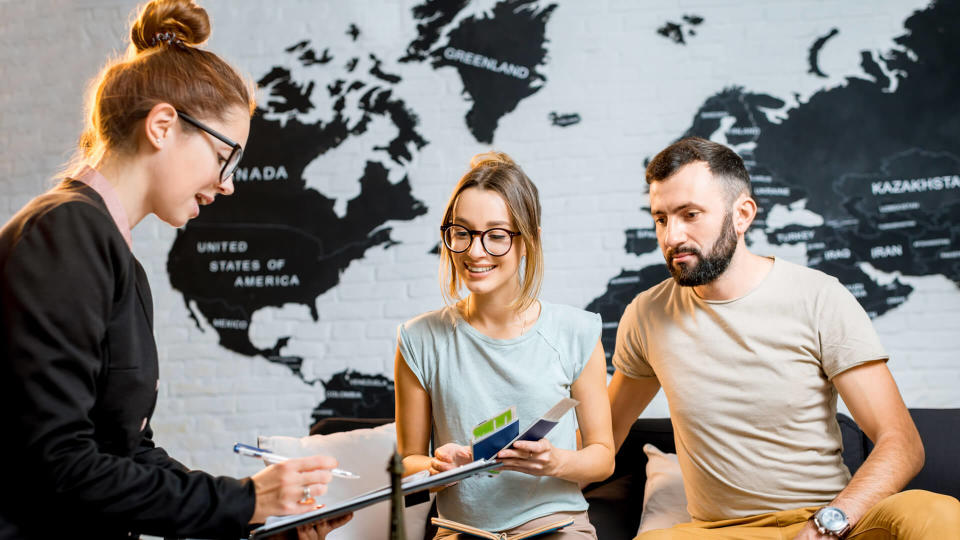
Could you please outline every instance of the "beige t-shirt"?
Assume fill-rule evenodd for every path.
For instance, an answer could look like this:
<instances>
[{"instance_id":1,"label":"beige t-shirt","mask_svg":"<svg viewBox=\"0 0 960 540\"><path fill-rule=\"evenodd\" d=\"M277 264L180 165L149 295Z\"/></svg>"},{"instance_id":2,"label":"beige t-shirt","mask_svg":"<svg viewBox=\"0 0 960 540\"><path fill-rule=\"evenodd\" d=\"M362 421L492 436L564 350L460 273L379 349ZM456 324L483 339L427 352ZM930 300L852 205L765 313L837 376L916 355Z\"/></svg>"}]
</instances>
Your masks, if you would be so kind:
<instances>
[{"instance_id":1,"label":"beige t-shirt","mask_svg":"<svg viewBox=\"0 0 960 540\"><path fill-rule=\"evenodd\" d=\"M866 313L851 294L836 279L821 272L775 258L772 270L752 292L732 301L705 301L689 287L680 287L670 278L638 295L626 309L619 326L613 362L617 369L632 378L657 377L668 399L690 515L699 520L714 521L828 503L847 485L851 475L841 459L841 432L835 419L837 392L830 379L845 370L870 361L888 358Z\"/></svg>"}]
</instances>

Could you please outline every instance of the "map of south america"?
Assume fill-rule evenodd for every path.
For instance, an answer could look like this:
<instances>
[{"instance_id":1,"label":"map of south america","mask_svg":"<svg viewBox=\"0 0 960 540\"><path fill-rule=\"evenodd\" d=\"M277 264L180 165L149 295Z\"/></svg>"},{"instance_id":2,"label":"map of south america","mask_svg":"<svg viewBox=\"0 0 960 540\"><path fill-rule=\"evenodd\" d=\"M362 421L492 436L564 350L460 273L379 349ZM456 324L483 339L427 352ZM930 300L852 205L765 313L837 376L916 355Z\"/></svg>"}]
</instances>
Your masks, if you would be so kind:
<instances>
[{"instance_id":1,"label":"map of south america","mask_svg":"<svg viewBox=\"0 0 960 540\"><path fill-rule=\"evenodd\" d=\"M762 231L771 245L803 245L808 265L838 278L860 302L871 317L878 317L904 303L914 290L900 276L942 275L960 285L960 166L957 144L960 139L960 110L955 103L960 91L960 44L942 29L960 24L960 4L941 1L911 15L905 22L906 33L895 39L896 46L886 51L863 51L860 58L864 76L849 77L843 85L819 91L787 112L784 119L773 122L767 113L785 107L782 99L736 87L722 90L703 103L683 137L694 135L728 144L744 158L760 211L752 228ZM607 291L586 308L601 313L604 321L603 343L609 360L615 347L616 324L632 297L668 277L664 263L635 270L625 270L608 283ZM653 229L627 230L627 250L639 254L658 251ZM798 210L819 217L817 226L802 221L772 222L771 213Z\"/></svg>"}]
</instances>

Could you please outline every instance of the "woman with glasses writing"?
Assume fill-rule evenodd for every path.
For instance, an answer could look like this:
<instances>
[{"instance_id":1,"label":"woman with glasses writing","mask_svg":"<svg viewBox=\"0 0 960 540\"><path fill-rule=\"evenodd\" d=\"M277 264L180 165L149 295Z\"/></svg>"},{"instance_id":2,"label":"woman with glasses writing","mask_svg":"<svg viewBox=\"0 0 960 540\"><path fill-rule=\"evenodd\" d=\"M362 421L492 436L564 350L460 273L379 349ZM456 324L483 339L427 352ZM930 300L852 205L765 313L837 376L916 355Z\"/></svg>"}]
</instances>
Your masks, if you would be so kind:
<instances>
[{"instance_id":1,"label":"woman with glasses writing","mask_svg":"<svg viewBox=\"0 0 960 540\"><path fill-rule=\"evenodd\" d=\"M504 464L495 478L471 477L438 493L439 517L489 531L517 534L571 517L574 523L558 533L565 538L597 538L585 512L587 505L577 485L605 479L613 471L614 450L606 388L605 359L600 341L601 323L598 315L538 300L543 266L538 190L523 171L504 153L476 155L447 203L441 227L441 280L448 307L421 315L399 326L395 367L396 409L398 442L407 474L422 470L438 473L472 461L471 441L473 427L514 405L522 426L529 425L565 396L577 399L576 422L567 414L547 437L538 441L520 441L496 455ZM582 437L582 448L576 446L577 423ZM453 533L440 529L437 539Z\"/></svg>"},{"instance_id":2,"label":"woman with glasses writing","mask_svg":"<svg viewBox=\"0 0 960 540\"><path fill-rule=\"evenodd\" d=\"M247 528L271 515L301 513L314 508L311 496L323 494L337 461L325 456L296 459L265 468L251 478L235 479L189 470L153 444L150 422L159 389L157 355L152 328L152 300L145 273L131 252L131 229L150 213L179 228L218 196L233 193L232 175L242 154L254 105L251 85L217 55L197 47L211 34L207 12L188 0L156 0L144 6L130 31L132 43L125 58L109 63L92 86L88 124L76 161L59 185L25 205L0 231L0 391L7 404L0 409L0 459L6 466L4 490L0 490L0 538L138 537L140 533L174 536L239 538ZM318 538L342 521L300 530L305 538Z\"/></svg>"}]
</instances>

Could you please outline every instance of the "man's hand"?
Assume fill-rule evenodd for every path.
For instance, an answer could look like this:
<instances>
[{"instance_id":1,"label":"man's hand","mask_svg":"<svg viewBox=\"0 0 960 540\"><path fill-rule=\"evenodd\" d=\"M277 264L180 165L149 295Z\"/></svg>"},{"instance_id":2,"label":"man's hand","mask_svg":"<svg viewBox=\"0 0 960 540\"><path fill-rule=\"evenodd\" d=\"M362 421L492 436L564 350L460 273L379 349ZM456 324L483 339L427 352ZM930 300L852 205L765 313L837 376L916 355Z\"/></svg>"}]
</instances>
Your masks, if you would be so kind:
<instances>
[{"instance_id":1,"label":"man's hand","mask_svg":"<svg viewBox=\"0 0 960 540\"><path fill-rule=\"evenodd\" d=\"M835 540L836 537L824 534L822 535L818 532L813 520L808 520L804 527L794 538L794 540Z\"/></svg>"},{"instance_id":2,"label":"man's hand","mask_svg":"<svg viewBox=\"0 0 960 540\"><path fill-rule=\"evenodd\" d=\"M547 438L536 441L517 441L511 448L500 451L497 455L497 459L504 463L500 470L508 470L520 472L536 476L557 476L563 467L564 452L553 447Z\"/></svg>"}]
</instances>

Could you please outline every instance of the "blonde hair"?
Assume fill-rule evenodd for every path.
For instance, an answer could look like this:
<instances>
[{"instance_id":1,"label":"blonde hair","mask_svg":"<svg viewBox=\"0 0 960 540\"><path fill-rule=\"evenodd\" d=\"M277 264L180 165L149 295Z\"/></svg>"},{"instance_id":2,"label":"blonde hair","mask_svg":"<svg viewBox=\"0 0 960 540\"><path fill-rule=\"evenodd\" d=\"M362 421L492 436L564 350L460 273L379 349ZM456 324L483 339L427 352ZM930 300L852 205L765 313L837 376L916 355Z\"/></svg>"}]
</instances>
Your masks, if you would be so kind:
<instances>
[{"instance_id":1,"label":"blonde hair","mask_svg":"<svg viewBox=\"0 0 960 540\"><path fill-rule=\"evenodd\" d=\"M191 0L154 0L141 7L130 31L131 42L124 57L109 61L88 87L87 124L81 136L76 154L63 172L71 177L85 164L95 164L108 151L134 151L136 126L157 103L169 103L177 109L199 118L213 118L221 120L231 107L244 107L252 114L255 108L254 86L217 55L197 47L207 40L211 32L210 21L206 11ZM182 129L196 129L185 124Z\"/></svg>"},{"instance_id":2,"label":"blonde hair","mask_svg":"<svg viewBox=\"0 0 960 540\"><path fill-rule=\"evenodd\" d=\"M500 152L486 152L474 156L470 162L470 169L458 182L446 206L441 225L452 224L455 206L461 193L467 189L474 187L498 193L504 200L512 221L520 233L519 239L523 242L526 253L520 292L510 307L522 311L531 306L539 296L543 279L543 253L540 235L541 209L537 188L520 167L507 154ZM451 305L462 299L460 292L462 285L451 251L441 242L440 247L440 275L441 291L446 302Z\"/></svg>"}]
</instances>

